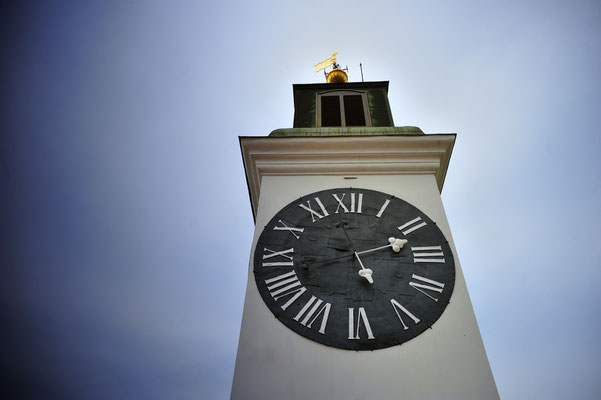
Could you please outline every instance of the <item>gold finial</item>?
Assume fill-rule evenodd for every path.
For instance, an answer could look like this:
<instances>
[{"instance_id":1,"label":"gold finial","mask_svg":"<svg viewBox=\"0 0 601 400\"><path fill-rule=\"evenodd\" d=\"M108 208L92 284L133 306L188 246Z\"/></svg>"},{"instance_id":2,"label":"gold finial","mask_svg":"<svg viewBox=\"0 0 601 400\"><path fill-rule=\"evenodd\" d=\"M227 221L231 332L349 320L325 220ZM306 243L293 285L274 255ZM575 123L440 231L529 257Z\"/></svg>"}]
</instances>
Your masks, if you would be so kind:
<instances>
[{"instance_id":1,"label":"gold finial","mask_svg":"<svg viewBox=\"0 0 601 400\"><path fill-rule=\"evenodd\" d=\"M341 70L343 69L336 68L329 72L326 77L326 81L329 83L345 83L348 81L348 77L345 71Z\"/></svg>"},{"instance_id":2,"label":"gold finial","mask_svg":"<svg viewBox=\"0 0 601 400\"><path fill-rule=\"evenodd\" d=\"M314 65L315 73L325 69L330 66L333 66L333 68L327 75L324 70L324 75L326 75L326 81L329 83L344 83L348 81L348 77L345 71L340 68L336 61L336 55L339 53L335 50L330 57L325 60Z\"/></svg>"}]
</instances>

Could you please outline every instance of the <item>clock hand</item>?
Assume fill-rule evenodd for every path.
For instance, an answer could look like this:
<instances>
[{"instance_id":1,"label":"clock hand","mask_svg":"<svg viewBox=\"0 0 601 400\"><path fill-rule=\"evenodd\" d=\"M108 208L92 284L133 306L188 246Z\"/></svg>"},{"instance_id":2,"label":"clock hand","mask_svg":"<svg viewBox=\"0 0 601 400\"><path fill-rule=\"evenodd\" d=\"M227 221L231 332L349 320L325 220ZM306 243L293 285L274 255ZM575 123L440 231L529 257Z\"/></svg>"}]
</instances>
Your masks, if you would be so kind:
<instances>
[{"instance_id":1,"label":"clock hand","mask_svg":"<svg viewBox=\"0 0 601 400\"><path fill-rule=\"evenodd\" d=\"M408 241L408 240L404 239L400 239L392 237L388 238L389 243L388 245L382 246L375 248L366 250L359 252L355 252L356 255L369 253L385 249L391 247L395 253L401 252L400 251Z\"/></svg>"},{"instance_id":2,"label":"clock hand","mask_svg":"<svg viewBox=\"0 0 601 400\"><path fill-rule=\"evenodd\" d=\"M365 254L385 249L391 247L394 252L397 253L401 250L408 241L405 239L398 239L390 236L388 245L382 246L375 248L354 253L362 269L359 271L359 275L367 279L369 283L373 283L373 279L372 276L373 272L370 268L365 268L358 254Z\"/></svg>"},{"instance_id":3,"label":"clock hand","mask_svg":"<svg viewBox=\"0 0 601 400\"><path fill-rule=\"evenodd\" d=\"M308 269L310 265L327 263L330 262L350 257L354 255L353 253L348 253L341 256L329 259L303 263L303 265L304 269Z\"/></svg>"},{"instance_id":4,"label":"clock hand","mask_svg":"<svg viewBox=\"0 0 601 400\"><path fill-rule=\"evenodd\" d=\"M362 262L357 252L353 253L357 258L362 269L359 271L359 275L367 279L367 280L370 284L374 282L372 277L373 271L370 269L365 267Z\"/></svg>"},{"instance_id":5,"label":"clock hand","mask_svg":"<svg viewBox=\"0 0 601 400\"><path fill-rule=\"evenodd\" d=\"M345 227L343 226L345 225L344 221L341 221L338 226L342 227L344 233L347 239L347 240L351 247L351 250L354 251L354 247L352 242Z\"/></svg>"}]
</instances>

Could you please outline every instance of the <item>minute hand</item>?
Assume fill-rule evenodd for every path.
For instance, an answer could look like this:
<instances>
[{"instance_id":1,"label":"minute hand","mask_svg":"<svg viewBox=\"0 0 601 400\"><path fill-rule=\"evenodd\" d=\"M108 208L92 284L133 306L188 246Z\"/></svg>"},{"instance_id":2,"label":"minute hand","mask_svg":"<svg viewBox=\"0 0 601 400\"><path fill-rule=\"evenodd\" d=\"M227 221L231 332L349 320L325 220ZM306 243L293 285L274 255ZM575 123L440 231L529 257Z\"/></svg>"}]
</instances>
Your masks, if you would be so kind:
<instances>
[{"instance_id":1,"label":"minute hand","mask_svg":"<svg viewBox=\"0 0 601 400\"><path fill-rule=\"evenodd\" d=\"M395 253L401 252L400 251L408 241L405 239L400 239L392 237L391 237L388 239L389 243L388 245L383 246L358 252L355 253L358 255L365 254L385 249L391 247Z\"/></svg>"}]
</instances>

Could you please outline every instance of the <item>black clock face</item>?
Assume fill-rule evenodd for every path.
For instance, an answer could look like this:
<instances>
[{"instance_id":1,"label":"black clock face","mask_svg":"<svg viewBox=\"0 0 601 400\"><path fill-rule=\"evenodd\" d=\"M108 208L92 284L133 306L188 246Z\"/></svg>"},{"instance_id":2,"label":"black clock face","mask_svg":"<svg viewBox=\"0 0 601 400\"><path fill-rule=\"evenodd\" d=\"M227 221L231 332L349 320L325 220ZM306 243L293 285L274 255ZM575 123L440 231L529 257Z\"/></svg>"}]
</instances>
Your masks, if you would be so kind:
<instances>
[{"instance_id":1,"label":"black clock face","mask_svg":"<svg viewBox=\"0 0 601 400\"><path fill-rule=\"evenodd\" d=\"M401 344L419 335L432 326L441 315L449 302L454 287L455 268L453 255L446 239L434 222L419 209L394 196L372 190L352 188L339 188L312 193L292 202L277 213L265 227L257 243L254 254L254 274L258 289L265 303L276 317L291 330L307 338L329 346L353 350L373 350Z\"/></svg>"}]
</instances>

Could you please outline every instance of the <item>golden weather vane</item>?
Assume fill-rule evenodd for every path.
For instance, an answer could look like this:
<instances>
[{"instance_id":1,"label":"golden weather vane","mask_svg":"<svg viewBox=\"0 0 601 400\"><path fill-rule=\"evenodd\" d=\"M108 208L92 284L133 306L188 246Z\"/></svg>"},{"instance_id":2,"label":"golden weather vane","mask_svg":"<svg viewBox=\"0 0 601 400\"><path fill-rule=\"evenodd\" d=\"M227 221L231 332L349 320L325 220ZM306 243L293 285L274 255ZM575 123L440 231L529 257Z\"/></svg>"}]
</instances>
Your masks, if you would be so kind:
<instances>
[{"instance_id":1,"label":"golden weather vane","mask_svg":"<svg viewBox=\"0 0 601 400\"><path fill-rule=\"evenodd\" d=\"M334 51L331 56L327 59L314 65L315 71L316 72L318 72L332 65L336 65L336 55L339 53L336 51Z\"/></svg>"},{"instance_id":2,"label":"golden weather vane","mask_svg":"<svg viewBox=\"0 0 601 400\"><path fill-rule=\"evenodd\" d=\"M337 63L336 59L337 51L334 51L330 57L325 60L318 63L314 65L315 72L320 72L318 71L324 70L324 74L328 83L344 83L348 81L348 77L345 71L341 69ZM333 69L328 73L326 73L325 69L330 66L333 66ZM344 68L347 70L349 68Z\"/></svg>"}]
</instances>

